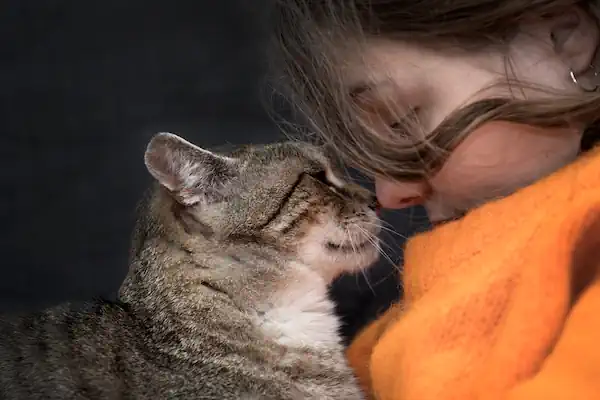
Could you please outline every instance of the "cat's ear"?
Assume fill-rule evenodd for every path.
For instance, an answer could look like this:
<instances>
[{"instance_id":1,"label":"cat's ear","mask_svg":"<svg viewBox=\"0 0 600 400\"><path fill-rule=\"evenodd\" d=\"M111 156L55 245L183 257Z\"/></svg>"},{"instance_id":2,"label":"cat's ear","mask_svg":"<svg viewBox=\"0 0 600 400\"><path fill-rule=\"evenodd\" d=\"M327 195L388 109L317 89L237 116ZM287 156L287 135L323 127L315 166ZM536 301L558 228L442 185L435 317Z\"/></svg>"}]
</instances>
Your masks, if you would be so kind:
<instances>
[{"instance_id":1,"label":"cat's ear","mask_svg":"<svg viewBox=\"0 0 600 400\"><path fill-rule=\"evenodd\" d=\"M192 144L176 135L169 133L159 133L153 137L147 147L145 155L145 163L149 172L158 182L172 193L178 201L184 205L189 206L196 204L204 198L215 198L221 189L234 174L235 168L235 159L215 154Z\"/></svg>"}]
</instances>

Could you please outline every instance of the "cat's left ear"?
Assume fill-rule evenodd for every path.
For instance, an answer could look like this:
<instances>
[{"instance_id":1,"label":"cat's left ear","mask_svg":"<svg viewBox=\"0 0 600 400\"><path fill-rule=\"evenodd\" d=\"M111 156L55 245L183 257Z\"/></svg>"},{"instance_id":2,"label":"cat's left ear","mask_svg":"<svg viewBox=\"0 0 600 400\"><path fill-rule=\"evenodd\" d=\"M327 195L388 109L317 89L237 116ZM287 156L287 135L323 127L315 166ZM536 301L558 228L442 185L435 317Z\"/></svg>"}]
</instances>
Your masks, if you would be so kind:
<instances>
[{"instance_id":1,"label":"cat's left ear","mask_svg":"<svg viewBox=\"0 0 600 400\"><path fill-rule=\"evenodd\" d=\"M145 164L151 175L164 187L169 190L180 203L187 206L195 205L203 199L214 200L218 195L221 188L235 175L235 159L219 155L198 147L176 135L169 133L159 133L153 137L147 147L145 155Z\"/></svg>"}]
</instances>

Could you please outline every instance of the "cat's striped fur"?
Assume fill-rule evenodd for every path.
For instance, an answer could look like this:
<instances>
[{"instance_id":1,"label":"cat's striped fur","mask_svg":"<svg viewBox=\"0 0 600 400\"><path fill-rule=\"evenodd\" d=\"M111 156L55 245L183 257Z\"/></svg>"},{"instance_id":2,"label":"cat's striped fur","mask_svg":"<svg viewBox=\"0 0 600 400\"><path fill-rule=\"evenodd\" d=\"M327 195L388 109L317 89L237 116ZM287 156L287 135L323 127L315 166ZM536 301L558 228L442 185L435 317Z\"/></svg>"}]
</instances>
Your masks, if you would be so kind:
<instances>
[{"instance_id":1,"label":"cat's striped fur","mask_svg":"<svg viewBox=\"0 0 600 400\"><path fill-rule=\"evenodd\" d=\"M170 134L158 134L149 144L145 161L157 183L141 205L132 248L130 271L122 286L118 303L99 301L78 305L63 305L31 315L4 315L0 317L0 399L333 399L346 400L363 399L354 377L347 365L338 335L338 323L327 295L327 285L340 273L364 268L377 258L378 221L369 192L342 182L317 148L295 142L245 148L227 156L211 153Z\"/></svg>"}]
</instances>

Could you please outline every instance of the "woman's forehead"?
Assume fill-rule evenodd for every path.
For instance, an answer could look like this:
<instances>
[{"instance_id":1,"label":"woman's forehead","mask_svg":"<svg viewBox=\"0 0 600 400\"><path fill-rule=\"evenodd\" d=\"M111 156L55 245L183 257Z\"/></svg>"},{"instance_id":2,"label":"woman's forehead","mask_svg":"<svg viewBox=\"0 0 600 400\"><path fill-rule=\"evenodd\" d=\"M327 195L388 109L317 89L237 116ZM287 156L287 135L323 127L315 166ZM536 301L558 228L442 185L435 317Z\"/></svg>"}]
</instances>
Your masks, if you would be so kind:
<instances>
[{"instance_id":1,"label":"woman's forehead","mask_svg":"<svg viewBox=\"0 0 600 400\"><path fill-rule=\"evenodd\" d=\"M453 49L449 51L440 51L407 42L375 38L367 39L362 43L342 51L345 55L342 70L342 78L345 86L349 92L383 88L389 88L391 84L395 85L397 90L411 94L415 89L419 89L424 86L444 83L447 78L451 77L456 69L486 70L491 73L503 73L503 58L490 52L479 54L459 49Z\"/></svg>"},{"instance_id":2,"label":"woman's forehead","mask_svg":"<svg viewBox=\"0 0 600 400\"><path fill-rule=\"evenodd\" d=\"M357 47L352 53L345 57L342 69L342 78L345 86L351 94L358 94L370 90L389 87L392 83L402 87L409 85L415 80L410 78L419 73L423 73L432 68L435 63L428 51L403 42L374 39Z\"/></svg>"}]
</instances>

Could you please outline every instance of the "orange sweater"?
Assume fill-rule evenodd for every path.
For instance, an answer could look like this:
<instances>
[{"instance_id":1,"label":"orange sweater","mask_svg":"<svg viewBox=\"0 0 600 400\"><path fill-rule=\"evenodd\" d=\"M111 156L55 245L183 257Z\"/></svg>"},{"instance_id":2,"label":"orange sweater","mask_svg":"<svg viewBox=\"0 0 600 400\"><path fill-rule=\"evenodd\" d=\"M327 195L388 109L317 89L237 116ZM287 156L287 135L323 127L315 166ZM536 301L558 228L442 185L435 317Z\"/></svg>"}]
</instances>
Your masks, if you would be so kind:
<instances>
[{"instance_id":1,"label":"orange sweater","mask_svg":"<svg viewBox=\"0 0 600 400\"><path fill-rule=\"evenodd\" d=\"M493 202L473 211L463 219L440 227L410 240L405 253L404 281L405 299L364 330L349 348L348 357L370 399L385 400L600 400L600 148L557 173L504 199Z\"/></svg>"}]
</instances>

